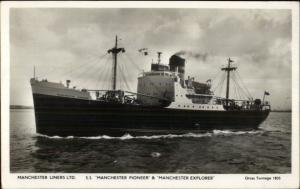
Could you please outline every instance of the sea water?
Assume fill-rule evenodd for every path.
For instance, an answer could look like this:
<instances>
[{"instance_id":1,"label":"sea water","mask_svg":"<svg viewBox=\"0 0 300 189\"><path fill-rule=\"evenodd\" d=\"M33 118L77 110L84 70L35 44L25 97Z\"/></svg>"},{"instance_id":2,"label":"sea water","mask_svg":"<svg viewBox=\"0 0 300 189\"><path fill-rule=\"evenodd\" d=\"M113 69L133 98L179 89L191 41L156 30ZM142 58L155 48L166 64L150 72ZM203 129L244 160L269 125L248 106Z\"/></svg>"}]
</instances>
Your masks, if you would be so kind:
<instances>
[{"instance_id":1,"label":"sea water","mask_svg":"<svg viewBox=\"0 0 300 189\"><path fill-rule=\"evenodd\" d=\"M79 137L69 136L65 137L55 136L50 137L45 135L36 134L35 127L34 111L32 109L24 110L10 110L10 132L10 152L10 171L13 173L36 173L40 172L47 173L159 173L201 173L205 174L212 173L220 174L233 173L257 173L261 174L268 173L291 173L291 113L281 112L271 112L267 120L260 125L259 130L245 131L216 130L199 133L187 133L179 135L170 134L147 136L133 136L129 134L119 137L115 137L104 135L92 137Z\"/></svg>"}]
</instances>

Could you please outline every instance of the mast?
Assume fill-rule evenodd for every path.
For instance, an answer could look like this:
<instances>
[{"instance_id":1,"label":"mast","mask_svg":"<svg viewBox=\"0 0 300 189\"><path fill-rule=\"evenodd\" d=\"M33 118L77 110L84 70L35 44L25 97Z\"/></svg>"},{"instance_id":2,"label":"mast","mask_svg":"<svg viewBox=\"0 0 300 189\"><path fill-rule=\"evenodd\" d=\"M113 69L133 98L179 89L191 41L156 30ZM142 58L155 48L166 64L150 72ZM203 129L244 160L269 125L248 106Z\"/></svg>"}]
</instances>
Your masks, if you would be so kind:
<instances>
[{"instance_id":1,"label":"mast","mask_svg":"<svg viewBox=\"0 0 300 189\"><path fill-rule=\"evenodd\" d=\"M115 90L116 90L117 73L117 57L118 53L123 52L124 54L125 50L124 48L118 48L118 38L116 35L115 42L115 47L112 48L108 50L108 53L112 53L113 59L113 65L112 82L112 89Z\"/></svg>"},{"instance_id":2,"label":"mast","mask_svg":"<svg viewBox=\"0 0 300 189\"><path fill-rule=\"evenodd\" d=\"M230 71L233 71L237 69L236 67L232 66L231 67L231 62L235 62L229 58L228 61L228 63L227 67L222 68L221 70L225 71L226 73L227 71L227 77L226 92L226 106L228 106L229 93L230 79Z\"/></svg>"},{"instance_id":3,"label":"mast","mask_svg":"<svg viewBox=\"0 0 300 189\"><path fill-rule=\"evenodd\" d=\"M161 56L162 52L157 52L158 56L158 64L162 63L161 62Z\"/></svg>"}]
</instances>

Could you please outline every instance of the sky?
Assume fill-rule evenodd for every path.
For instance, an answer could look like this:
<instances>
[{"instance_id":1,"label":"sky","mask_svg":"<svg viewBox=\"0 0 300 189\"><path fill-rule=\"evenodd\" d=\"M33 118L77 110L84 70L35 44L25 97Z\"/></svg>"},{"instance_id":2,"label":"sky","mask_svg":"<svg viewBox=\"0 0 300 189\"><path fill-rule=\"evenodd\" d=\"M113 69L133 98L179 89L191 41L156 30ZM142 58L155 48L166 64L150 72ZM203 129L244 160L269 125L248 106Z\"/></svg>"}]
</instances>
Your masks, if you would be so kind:
<instances>
[{"instance_id":1,"label":"sky","mask_svg":"<svg viewBox=\"0 0 300 189\"><path fill-rule=\"evenodd\" d=\"M240 86L245 86L253 98L262 98L265 90L271 94L265 98L271 103L273 109L291 109L291 73L292 63L291 59L292 25L291 11L282 9L273 10L255 9L192 9L164 8L160 9L84 8L12 8L10 14L10 104L33 105L31 90L29 79L33 76L33 67L36 67L36 76L40 79L46 78L50 81L65 83L65 79L71 79L71 85L79 88L98 89L109 88L111 84L112 61L111 54L107 54L107 50L114 46L115 36L118 35L120 47L124 47L127 52L119 54L118 63L118 88L136 91L137 77L143 71L149 71L152 61L157 62L157 51L162 52L162 63L167 64L171 55L178 53L186 60L186 76L195 77L196 81L204 82L209 79L213 79L213 86L217 86L222 79L221 67L225 65L229 57L234 60L234 64L238 67L236 75L241 77ZM147 47L149 54L145 56L137 50ZM237 85L231 85L234 92ZM239 93L231 92L232 97ZM222 96L222 89L218 91ZM236 82L232 80L232 84Z\"/></svg>"}]
</instances>

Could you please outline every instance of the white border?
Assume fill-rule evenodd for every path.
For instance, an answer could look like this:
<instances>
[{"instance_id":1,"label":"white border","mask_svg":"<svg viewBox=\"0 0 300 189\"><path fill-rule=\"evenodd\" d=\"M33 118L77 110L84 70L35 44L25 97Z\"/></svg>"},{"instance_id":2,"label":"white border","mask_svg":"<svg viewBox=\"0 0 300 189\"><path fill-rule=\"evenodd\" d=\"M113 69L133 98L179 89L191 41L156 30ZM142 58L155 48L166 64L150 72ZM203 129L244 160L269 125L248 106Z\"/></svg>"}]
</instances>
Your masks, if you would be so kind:
<instances>
[{"instance_id":1,"label":"white border","mask_svg":"<svg viewBox=\"0 0 300 189\"><path fill-rule=\"evenodd\" d=\"M297 2L177 2L135 2L126 2L122 1L114 2L30 2L1 2L1 84L1 152L1 179L3 188L97 188L191 188L284 188L299 188L299 3ZM9 155L9 75L10 71L9 64L9 8L48 8L52 7L63 8L115 8L119 7L126 8L218 8L245 9L292 9L292 107L292 173L290 174L196 174L199 176L215 176L213 181L145 181L116 181L112 180L108 181L103 181L95 180L89 181L85 180L85 176L106 175L132 175L130 174L31 174L10 174L9 169L10 162ZM54 175L71 175L76 176L76 180L23 180L17 179L17 175L45 175L49 176ZM258 176L280 176L282 180L276 181L245 181L244 176ZM174 175L187 175L185 174L171 174ZM156 176L167 174L155 174ZM153 176L153 174L142 174ZM140 174L131 174L135 176Z\"/></svg>"}]
</instances>

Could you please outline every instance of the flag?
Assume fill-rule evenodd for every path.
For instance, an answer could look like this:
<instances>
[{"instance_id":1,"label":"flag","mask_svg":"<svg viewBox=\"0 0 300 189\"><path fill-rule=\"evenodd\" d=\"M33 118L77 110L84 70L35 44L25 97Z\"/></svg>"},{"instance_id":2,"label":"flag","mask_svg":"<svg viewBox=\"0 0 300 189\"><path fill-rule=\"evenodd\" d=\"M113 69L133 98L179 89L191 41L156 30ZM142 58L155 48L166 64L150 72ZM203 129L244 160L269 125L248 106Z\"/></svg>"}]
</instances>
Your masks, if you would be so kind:
<instances>
[{"instance_id":1,"label":"flag","mask_svg":"<svg viewBox=\"0 0 300 189\"><path fill-rule=\"evenodd\" d=\"M229 60L228 58L229 63L235 62L229 58Z\"/></svg>"},{"instance_id":2,"label":"flag","mask_svg":"<svg viewBox=\"0 0 300 189\"><path fill-rule=\"evenodd\" d=\"M265 90L265 95L270 95L270 93L266 91Z\"/></svg>"},{"instance_id":3,"label":"flag","mask_svg":"<svg viewBox=\"0 0 300 189\"><path fill-rule=\"evenodd\" d=\"M139 52L144 54L146 57L148 54L148 48L142 48L138 50Z\"/></svg>"}]
</instances>

